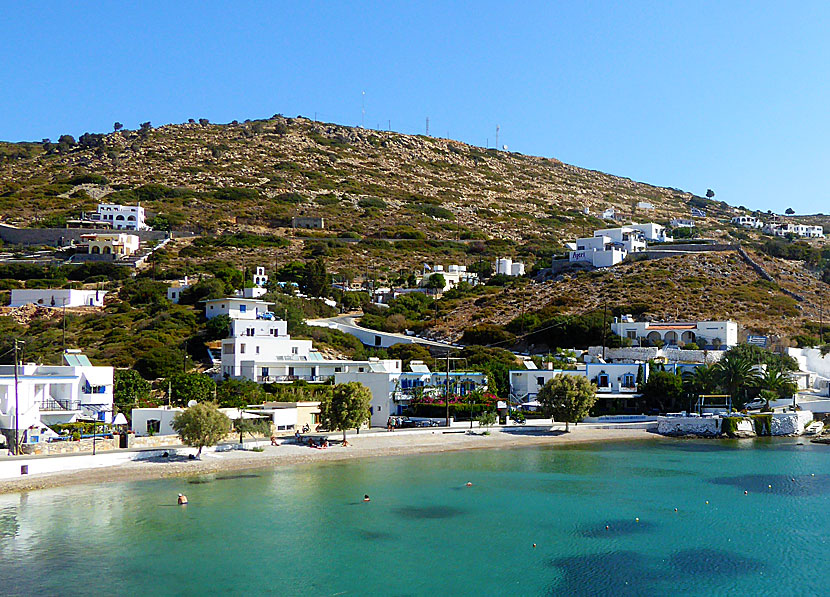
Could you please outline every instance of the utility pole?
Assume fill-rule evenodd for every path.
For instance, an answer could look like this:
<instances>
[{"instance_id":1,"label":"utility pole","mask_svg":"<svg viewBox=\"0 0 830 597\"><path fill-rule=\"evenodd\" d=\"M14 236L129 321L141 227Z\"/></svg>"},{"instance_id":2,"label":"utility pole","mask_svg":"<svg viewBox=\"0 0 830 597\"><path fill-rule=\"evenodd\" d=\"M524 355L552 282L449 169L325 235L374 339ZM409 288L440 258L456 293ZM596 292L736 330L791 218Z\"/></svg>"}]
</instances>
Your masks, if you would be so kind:
<instances>
[{"instance_id":1,"label":"utility pole","mask_svg":"<svg viewBox=\"0 0 830 597\"><path fill-rule=\"evenodd\" d=\"M499 132L500 128L498 124L496 127L496 136L495 147L497 151L499 148Z\"/></svg>"},{"instance_id":2,"label":"utility pole","mask_svg":"<svg viewBox=\"0 0 830 597\"><path fill-rule=\"evenodd\" d=\"M607 301L603 303L603 314L602 337L602 355L603 361L605 361L606 353L606 329L607 321L606 323L607 311Z\"/></svg>"},{"instance_id":3,"label":"utility pole","mask_svg":"<svg viewBox=\"0 0 830 597\"><path fill-rule=\"evenodd\" d=\"M63 317L62 328L63 328L62 332L63 338L62 337L63 351L65 354L66 350L66 303L67 299L65 296L62 300L63 306L62 304Z\"/></svg>"},{"instance_id":4,"label":"utility pole","mask_svg":"<svg viewBox=\"0 0 830 597\"><path fill-rule=\"evenodd\" d=\"M14 370L15 392L15 418L14 449L13 454L16 455L19 453L19 372L18 374L19 362L18 349L19 339L14 339Z\"/></svg>"},{"instance_id":5,"label":"utility pole","mask_svg":"<svg viewBox=\"0 0 830 597\"><path fill-rule=\"evenodd\" d=\"M426 136L429 136L429 117L426 117Z\"/></svg>"},{"instance_id":6,"label":"utility pole","mask_svg":"<svg viewBox=\"0 0 830 597\"><path fill-rule=\"evenodd\" d=\"M361 124L361 128L365 128L365 91L362 91L362 113Z\"/></svg>"}]
</instances>

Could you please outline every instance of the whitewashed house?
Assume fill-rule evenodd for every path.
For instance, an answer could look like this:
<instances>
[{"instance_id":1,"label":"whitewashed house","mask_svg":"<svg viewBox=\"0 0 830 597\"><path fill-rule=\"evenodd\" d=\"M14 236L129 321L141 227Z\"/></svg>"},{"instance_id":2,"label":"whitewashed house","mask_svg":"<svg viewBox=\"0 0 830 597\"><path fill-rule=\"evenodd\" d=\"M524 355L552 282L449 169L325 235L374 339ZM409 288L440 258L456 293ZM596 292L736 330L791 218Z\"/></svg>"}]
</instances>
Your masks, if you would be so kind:
<instances>
[{"instance_id":1,"label":"whitewashed house","mask_svg":"<svg viewBox=\"0 0 830 597\"><path fill-rule=\"evenodd\" d=\"M512 258L499 258L496 263L496 274L501 274L513 277L523 276L525 272L525 265L523 262L513 261Z\"/></svg>"},{"instance_id":2,"label":"whitewashed house","mask_svg":"<svg viewBox=\"0 0 830 597\"><path fill-rule=\"evenodd\" d=\"M26 436L30 429L32 437L42 436L43 426L61 423L67 423L82 419L108 423L112 421L113 399L113 366L93 366L86 357L78 351L68 351L62 356L66 365L46 365L31 363L22 364L18 368L17 393L15 387L14 365L0 365L0 429L9 438L14 435L15 420L22 435L21 442L32 441Z\"/></svg>"},{"instance_id":3,"label":"whitewashed house","mask_svg":"<svg viewBox=\"0 0 830 597\"><path fill-rule=\"evenodd\" d=\"M526 403L536 401L539 392L549 380L558 375L570 375L586 377L597 386L597 398L628 398L637 393L638 378L643 383L648 380L649 370L649 363L627 362L624 363L586 363L583 368L573 370L551 369L527 369L513 370L509 371L510 392L512 400L517 403Z\"/></svg>"},{"instance_id":4,"label":"whitewashed house","mask_svg":"<svg viewBox=\"0 0 830 597\"><path fill-rule=\"evenodd\" d=\"M180 300L182 292L183 292L193 286L187 275L182 280L174 281L167 290L167 299L173 303L178 304Z\"/></svg>"},{"instance_id":5,"label":"whitewashed house","mask_svg":"<svg viewBox=\"0 0 830 597\"><path fill-rule=\"evenodd\" d=\"M771 235L781 237L791 234L803 238L825 238L823 226L817 226L787 223L769 223L762 228L762 232Z\"/></svg>"},{"instance_id":6,"label":"whitewashed house","mask_svg":"<svg viewBox=\"0 0 830 597\"><path fill-rule=\"evenodd\" d=\"M218 299L209 299L201 301L205 304L205 315L206 319L211 319L219 315L227 315L233 319L246 319L251 320L258 319L270 313L268 307L275 304L253 298L235 297L229 297Z\"/></svg>"},{"instance_id":7,"label":"whitewashed house","mask_svg":"<svg viewBox=\"0 0 830 597\"><path fill-rule=\"evenodd\" d=\"M695 221L689 218L673 218L670 222L671 228L695 228Z\"/></svg>"},{"instance_id":8,"label":"whitewashed house","mask_svg":"<svg viewBox=\"0 0 830 597\"><path fill-rule=\"evenodd\" d=\"M74 289L11 289L10 307L18 307L28 304L34 304L40 306L61 308L66 307L103 307L107 291Z\"/></svg>"},{"instance_id":9,"label":"whitewashed house","mask_svg":"<svg viewBox=\"0 0 830 597\"><path fill-rule=\"evenodd\" d=\"M731 222L732 224L746 228L757 229L761 229L765 224L759 219L753 216L747 215L743 215L739 215L731 218Z\"/></svg>"},{"instance_id":10,"label":"whitewashed house","mask_svg":"<svg viewBox=\"0 0 830 597\"><path fill-rule=\"evenodd\" d=\"M713 349L727 349L738 344L738 327L736 322L730 321L670 322L636 322L629 316L623 316L615 319L610 328L616 335L630 339L634 345L648 346L658 343L670 346L679 346L689 343L696 343L700 348Z\"/></svg>"},{"instance_id":11,"label":"whitewashed house","mask_svg":"<svg viewBox=\"0 0 830 597\"><path fill-rule=\"evenodd\" d=\"M134 254L139 250L140 240L138 236L133 234L121 233L101 232L80 235L82 243L86 245L88 254L112 255L116 258L126 257Z\"/></svg>"},{"instance_id":12,"label":"whitewashed house","mask_svg":"<svg viewBox=\"0 0 830 597\"><path fill-rule=\"evenodd\" d=\"M113 229L120 230L146 230L150 229L145 220L145 209L139 205L131 206L127 206L116 204L98 204L97 213L90 219L94 219L109 223Z\"/></svg>"},{"instance_id":13,"label":"whitewashed house","mask_svg":"<svg viewBox=\"0 0 830 597\"><path fill-rule=\"evenodd\" d=\"M468 283L474 286L479 284L478 274L473 272L468 272L466 265L450 264L446 268L442 265L434 265L430 271L426 271L426 267L419 282L419 286L426 287L430 278L438 273L444 277L445 283L442 292L452 289L462 282ZM390 287L385 289L376 289L382 293L392 291Z\"/></svg>"}]
</instances>

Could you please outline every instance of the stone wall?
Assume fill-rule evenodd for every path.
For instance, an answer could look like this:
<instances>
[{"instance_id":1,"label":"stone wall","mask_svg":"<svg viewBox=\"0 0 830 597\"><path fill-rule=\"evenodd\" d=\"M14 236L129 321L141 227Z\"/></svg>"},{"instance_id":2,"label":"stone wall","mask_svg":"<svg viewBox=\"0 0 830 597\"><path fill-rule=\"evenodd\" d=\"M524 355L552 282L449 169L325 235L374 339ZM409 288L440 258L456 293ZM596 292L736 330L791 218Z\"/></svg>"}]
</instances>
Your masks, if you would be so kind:
<instances>
[{"instance_id":1,"label":"stone wall","mask_svg":"<svg viewBox=\"0 0 830 597\"><path fill-rule=\"evenodd\" d=\"M669 363L694 362L705 362L709 364L717 362L722 358L724 351L685 350L675 349L659 349L655 347L624 347L620 348L605 348L606 360L633 361L646 361L660 357L665 357ZM588 349L588 353L593 356L602 356L602 347L594 346Z\"/></svg>"},{"instance_id":2,"label":"stone wall","mask_svg":"<svg viewBox=\"0 0 830 597\"><path fill-rule=\"evenodd\" d=\"M84 439L79 441L65 441L46 443L26 444L22 446L22 452L26 454L35 455L51 455L68 454L91 453L93 450L93 439ZM119 447L118 438L114 439L97 439L95 442L96 451L104 451L117 449Z\"/></svg>"},{"instance_id":3,"label":"stone wall","mask_svg":"<svg viewBox=\"0 0 830 597\"><path fill-rule=\"evenodd\" d=\"M43 228L19 228L0 223L0 239L5 243L13 245L37 245L60 246L68 245L70 241L80 242L82 234L112 232L122 232L139 236L142 243L152 240L157 241L168 237L168 233L164 231L143 230L139 231L117 231L98 229Z\"/></svg>"},{"instance_id":4,"label":"stone wall","mask_svg":"<svg viewBox=\"0 0 830 597\"><path fill-rule=\"evenodd\" d=\"M721 417L706 418L692 417L662 417L658 422L657 430L661 435L676 436L682 436L717 437L721 435ZM773 413L770 431L771 436L778 436L801 435L809 422L813 420L813 414L808 411L800 411L796 412ZM751 437L756 435L755 430L755 424L752 418L746 416L737 421L736 431L739 436Z\"/></svg>"}]
</instances>

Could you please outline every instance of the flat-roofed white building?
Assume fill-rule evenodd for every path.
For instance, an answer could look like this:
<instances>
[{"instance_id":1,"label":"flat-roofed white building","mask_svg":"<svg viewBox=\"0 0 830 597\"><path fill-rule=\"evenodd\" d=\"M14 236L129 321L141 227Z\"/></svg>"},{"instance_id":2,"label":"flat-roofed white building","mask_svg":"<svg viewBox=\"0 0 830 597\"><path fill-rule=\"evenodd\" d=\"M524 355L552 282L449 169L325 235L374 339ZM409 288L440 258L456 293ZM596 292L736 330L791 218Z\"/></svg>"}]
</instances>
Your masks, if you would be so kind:
<instances>
[{"instance_id":1,"label":"flat-roofed white building","mask_svg":"<svg viewBox=\"0 0 830 597\"><path fill-rule=\"evenodd\" d=\"M167 290L167 299L173 303L178 304L180 300L182 292L190 288L192 284L187 275L182 280L174 281Z\"/></svg>"},{"instance_id":2,"label":"flat-roofed white building","mask_svg":"<svg viewBox=\"0 0 830 597\"><path fill-rule=\"evenodd\" d=\"M10 307L18 307L28 304L34 304L40 306L61 308L66 307L103 307L107 291L76 289L11 289Z\"/></svg>"},{"instance_id":3,"label":"flat-roofed white building","mask_svg":"<svg viewBox=\"0 0 830 597\"><path fill-rule=\"evenodd\" d=\"M127 206L116 204L99 204L96 215L94 219L111 224L112 228L118 230L148 230L149 228L146 223L145 218L145 209L139 205L131 206Z\"/></svg>"},{"instance_id":4,"label":"flat-roofed white building","mask_svg":"<svg viewBox=\"0 0 830 597\"><path fill-rule=\"evenodd\" d=\"M673 228L694 228L696 224L695 225L695 221L689 218L673 218L670 222L670 226Z\"/></svg>"},{"instance_id":5,"label":"flat-roofed white building","mask_svg":"<svg viewBox=\"0 0 830 597\"><path fill-rule=\"evenodd\" d=\"M713 349L726 349L738 344L738 326L736 322L730 321L670 322L636 322L629 315L615 319L611 326L612 331L619 336L630 339L633 343L648 346L661 343L670 346L679 346L690 343L696 343L700 348Z\"/></svg>"},{"instance_id":6,"label":"flat-roofed white building","mask_svg":"<svg viewBox=\"0 0 830 597\"><path fill-rule=\"evenodd\" d=\"M108 233L102 232L81 235L82 243L87 244L87 252L90 254L112 255L117 258L126 257L134 254L139 250L140 240L137 235L122 233Z\"/></svg>"},{"instance_id":7,"label":"flat-roofed white building","mask_svg":"<svg viewBox=\"0 0 830 597\"><path fill-rule=\"evenodd\" d=\"M9 439L13 436L16 420L21 442L31 441L26 436L30 429L40 435L41 426L73 422L80 419L95 420L108 423L112 421L113 390L113 366L93 366L86 357L78 351L68 351L63 355L65 365L47 365L27 363L18 366L17 395L15 391L15 365L0 365L0 427Z\"/></svg>"},{"instance_id":8,"label":"flat-roofed white building","mask_svg":"<svg viewBox=\"0 0 830 597\"><path fill-rule=\"evenodd\" d=\"M731 218L731 223L735 225L747 228L758 229L762 228L764 224L761 220L753 216L745 215L740 215Z\"/></svg>"},{"instance_id":9,"label":"flat-roofed white building","mask_svg":"<svg viewBox=\"0 0 830 597\"><path fill-rule=\"evenodd\" d=\"M232 319L249 319L247 320L274 318L267 308L275 304L254 298L234 297L227 297L218 299L209 299L202 301L205 306L205 315L206 319L211 319L219 315L227 315Z\"/></svg>"}]
</instances>

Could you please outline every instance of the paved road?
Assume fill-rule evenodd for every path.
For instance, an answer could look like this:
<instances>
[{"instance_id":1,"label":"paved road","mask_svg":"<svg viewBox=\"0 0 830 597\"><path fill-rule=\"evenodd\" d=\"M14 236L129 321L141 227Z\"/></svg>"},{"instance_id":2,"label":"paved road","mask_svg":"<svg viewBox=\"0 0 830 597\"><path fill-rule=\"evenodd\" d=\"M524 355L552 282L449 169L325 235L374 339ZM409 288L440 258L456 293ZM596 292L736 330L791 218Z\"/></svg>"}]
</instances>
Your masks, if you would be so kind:
<instances>
[{"instance_id":1,"label":"paved road","mask_svg":"<svg viewBox=\"0 0 830 597\"><path fill-rule=\"evenodd\" d=\"M399 343L415 343L434 348L443 348L447 349L460 348L461 346L408 335L374 330L359 326L354 315L347 314L329 318L309 320L305 323L309 325L321 327L333 327L357 337L364 343L370 346L374 344L365 340L371 336L381 336L384 347Z\"/></svg>"}]
</instances>

